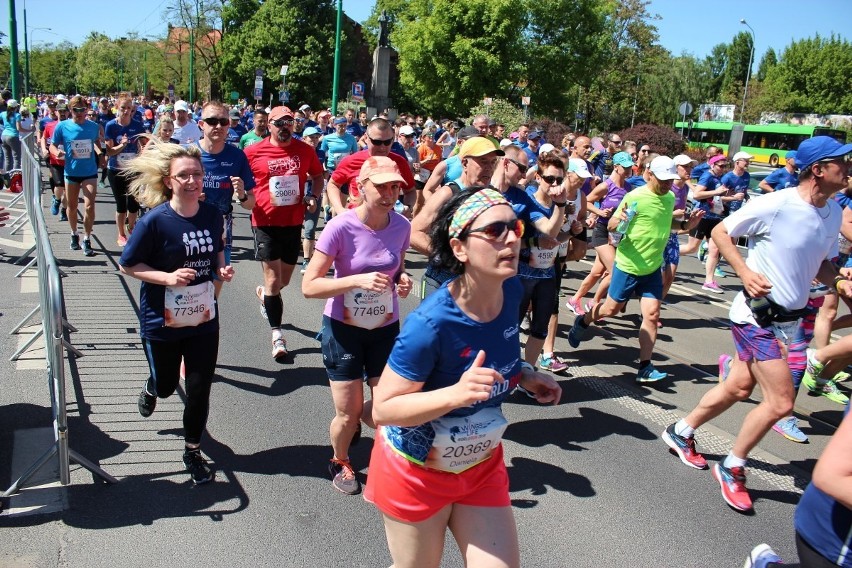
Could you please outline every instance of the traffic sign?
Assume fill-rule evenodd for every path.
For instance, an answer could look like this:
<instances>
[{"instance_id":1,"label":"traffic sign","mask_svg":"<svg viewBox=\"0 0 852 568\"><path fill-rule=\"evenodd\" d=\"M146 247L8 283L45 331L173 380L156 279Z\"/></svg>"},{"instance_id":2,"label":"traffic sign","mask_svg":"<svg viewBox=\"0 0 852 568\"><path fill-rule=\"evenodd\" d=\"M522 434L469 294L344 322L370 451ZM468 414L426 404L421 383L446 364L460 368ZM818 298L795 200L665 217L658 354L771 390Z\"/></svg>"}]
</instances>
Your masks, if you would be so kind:
<instances>
[{"instance_id":1,"label":"traffic sign","mask_svg":"<svg viewBox=\"0 0 852 568\"><path fill-rule=\"evenodd\" d=\"M485 97L483 101L484 103L484 105L489 106L493 103L493 99L490 97Z\"/></svg>"},{"instance_id":2,"label":"traffic sign","mask_svg":"<svg viewBox=\"0 0 852 568\"><path fill-rule=\"evenodd\" d=\"M679 106L678 110L679 114L683 116L691 114L693 110L693 106L687 101L683 101Z\"/></svg>"},{"instance_id":3,"label":"traffic sign","mask_svg":"<svg viewBox=\"0 0 852 568\"><path fill-rule=\"evenodd\" d=\"M260 101L263 97L263 92L262 88L255 88L254 91L254 99Z\"/></svg>"},{"instance_id":4,"label":"traffic sign","mask_svg":"<svg viewBox=\"0 0 852 568\"><path fill-rule=\"evenodd\" d=\"M365 86L363 82L352 82L352 99L356 101L361 102L364 100Z\"/></svg>"},{"instance_id":5,"label":"traffic sign","mask_svg":"<svg viewBox=\"0 0 852 568\"><path fill-rule=\"evenodd\" d=\"M167 88L169 97L173 99L175 95L175 88L173 84L169 83Z\"/></svg>"},{"instance_id":6,"label":"traffic sign","mask_svg":"<svg viewBox=\"0 0 852 568\"><path fill-rule=\"evenodd\" d=\"M279 101L284 103L288 103L290 100L290 95L289 91L283 90L279 92Z\"/></svg>"},{"instance_id":7,"label":"traffic sign","mask_svg":"<svg viewBox=\"0 0 852 568\"><path fill-rule=\"evenodd\" d=\"M529 96L526 96L522 97L522 105L527 106L531 105L530 104L530 98Z\"/></svg>"}]
</instances>

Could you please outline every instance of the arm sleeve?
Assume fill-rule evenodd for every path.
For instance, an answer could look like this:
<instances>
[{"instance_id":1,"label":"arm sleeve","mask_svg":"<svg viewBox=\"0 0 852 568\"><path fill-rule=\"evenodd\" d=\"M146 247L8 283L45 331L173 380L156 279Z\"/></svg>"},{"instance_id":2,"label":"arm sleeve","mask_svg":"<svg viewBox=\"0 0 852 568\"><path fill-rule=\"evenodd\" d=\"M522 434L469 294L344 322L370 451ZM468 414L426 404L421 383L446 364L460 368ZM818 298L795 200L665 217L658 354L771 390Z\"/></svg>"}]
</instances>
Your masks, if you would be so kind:
<instances>
[{"instance_id":1,"label":"arm sleeve","mask_svg":"<svg viewBox=\"0 0 852 568\"><path fill-rule=\"evenodd\" d=\"M433 324L419 313L415 312L408 316L402 329L396 340L388 361L388 366L399 375L409 380L417 382L425 382L432 372L438 361L439 350L438 333Z\"/></svg>"}]
</instances>

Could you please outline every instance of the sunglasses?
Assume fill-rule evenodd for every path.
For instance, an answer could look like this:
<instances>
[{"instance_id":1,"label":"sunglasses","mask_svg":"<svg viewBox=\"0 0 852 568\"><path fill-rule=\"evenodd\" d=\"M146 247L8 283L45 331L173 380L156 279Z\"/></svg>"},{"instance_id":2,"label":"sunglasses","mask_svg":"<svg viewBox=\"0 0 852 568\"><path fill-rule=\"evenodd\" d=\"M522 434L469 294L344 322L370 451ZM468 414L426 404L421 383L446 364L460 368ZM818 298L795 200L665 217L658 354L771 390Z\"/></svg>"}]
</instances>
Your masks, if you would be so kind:
<instances>
[{"instance_id":1,"label":"sunglasses","mask_svg":"<svg viewBox=\"0 0 852 568\"><path fill-rule=\"evenodd\" d=\"M612 141L611 141L613 145L619 146L622 145L623 142L620 140L614 140Z\"/></svg>"},{"instance_id":2,"label":"sunglasses","mask_svg":"<svg viewBox=\"0 0 852 568\"><path fill-rule=\"evenodd\" d=\"M525 174L528 170L528 166L524 165L513 159L507 158L507 162L508 161L514 164L522 174Z\"/></svg>"},{"instance_id":3,"label":"sunglasses","mask_svg":"<svg viewBox=\"0 0 852 568\"><path fill-rule=\"evenodd\" d=\"M724 168L724 167L728 167L729 164L726 162L716 162L716 166Z\"/></svg>"},{"instance_id":4,"label":"sunglasses","mask_svg":"<svg viewBox=\"0 0 852 568\"><path fill-rule=\"evenodd\" d=\"M481 233L485 239L493 241L502 240L506 237L509 231L512 231L517 239L521 237L524 231L524 222L517 218L511 221L497 221L476 229L467 230L462 236L468 236L474 233Z\"/></svg>"},{"instance_id":5,"label":"sunglasses","mask_svg":"<svg viewBox=\"0 0 852 568\"><path fill-rule=\"evenodd\" d=\"M559 176L543 175L545 176L540 176L542 180L544 180L547 184L551 186L556 185L561 185L564 180L564 176Z\"/></svg>"},{"instance_id":6,"label":"sunglasses","mask_svg":"<svg viewBox=\"0 0 852 568\"><path fill-rule=\"evenodd\" d=\"M393 143L393 139L379 140L371 138L369 138L370 141L373 145L382 146L380 145L389 146Z\"/></svg>"},{"instance_id":7,"label":"sunglasses","mask_svg":"<svg viewBox=\"0 0 852 568\"><path fill-rule=\"evenodd\" d=\"M405 135L402 135L406 138L414 138L415 136L415 134L409 134Z\"/></svg>"},{"instance_id":8,"label":"sunglasses","mask_svg":"<svg viewBox=\"0 0 852 568\"><path fill-rule=\"evenodd\" d=\"M650 153L650 149L640 149L639 152L642 153Z\"/></svg>"},{"instance_id":9,"label":"sunglasses","mask_svg":"<svg viewBox=\"0 0 852 568\"><path fill-rule=\"evenodd\" d=\"M271 124L275 126L280 129L286 126L291 126L294 124L294 120L290 119L279 119L274 121L270 121L269 124Z\"/></svg>"},{"instance_id":10,"label":"sunglasses","mask_svg":"<svg viewBox=\"0 0 852 568\"><path fill-rule=\"evenodd\" d=\"M89 109L86 107L72 107L72 109L74 112L81 113L85 112Z\"/></svg>"},{"instance_id":11,"label":"sunglasses","mask_svg":"<svg viewBox=\"0 0 852 568\"><path fill-rule=\"evenodd\" d=\"M230 118L223 118L209 117L207 118L203 118L202 122L212 127L218 126L222 126L222 127L230 125Z\"/></svg>"},{"instance_id":12,"label":"sunglasses","mask_svg":"<svg viewBox=\"0 0 852 568\"><path fill-rule=\"evenodd\" d=\"M845 154L847 155L821 160L819 160L819 163L826 163L841 162L845 164L849 164L852 159L852 154Z\"/></svg>"}]
</instances>

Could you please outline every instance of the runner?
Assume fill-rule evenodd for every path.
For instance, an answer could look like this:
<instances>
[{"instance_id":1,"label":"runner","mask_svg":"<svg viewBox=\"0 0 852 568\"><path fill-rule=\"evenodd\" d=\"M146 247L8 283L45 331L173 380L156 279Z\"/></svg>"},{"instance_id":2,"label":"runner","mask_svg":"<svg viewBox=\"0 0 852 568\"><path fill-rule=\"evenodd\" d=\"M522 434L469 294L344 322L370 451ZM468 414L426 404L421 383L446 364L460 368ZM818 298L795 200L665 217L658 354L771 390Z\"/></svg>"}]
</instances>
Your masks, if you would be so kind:
<instances>
[{"instance_id":1,"label":"runner","mask_svg":"<svg viewBox=\"0 0 852 568\"><path fill-rule=\"evenodd\" d=\"M373 429L372 403L364 401L363 386L364 378L372 391L378 381L399 330L399 298L407 298L414 281L404 270L404 260L410 237L410 223L393 210L403 179L394 161L386 157L372 157L363 163L357 182L362 196L360 205L332 219L323 231L302 283L302 290L306 298L327 298L322 327L322 350L336 413L330 427L333 457L329 466L334 488L351 495L360 491L360 484L349 461L349 445L360 438L362 421ZM325 277L332 264L335 270L334 280Z\"/></svg>"},{"instance_id":2,"label":"runner","mask_svg":"<svg viewBox=\"0 0 852 568\"><path fill-rule=\"evenodd\" d=\"M357 140L350 134L346 132L347 124L346 119L342 117L334 118L334 132L323 137L319 148L325 153L326 157L325 167L329 173L333 173L336 169L338 165L345 157L358 152Z\"/></svg>"},{"instance_id":3,"label":"runner","mask_svg":"<svg viewBox=\"0 0 852 568\"><path fill-rule=\"evenodd\" d=\"M41 139L42 153L47 158L51 179L53 182L53 193L51 207L51 214L56 215L60 215L60 221L64 222L68 220L66 208L67 202L65 192L65 176L64 171L65 163L64 159L59 159L52 154L49 149L49 144L52 139L54 131L57 125L68 118L68 111L66 103L59 103L54 106L54 110L58 119L46 122L44 126Z\"/></svg>"},{"instance_id":4,"label":"runner","mask_svg":"<svg viewBox=\"0 0 852 568\"><path fill-rule=\"evenodd\" d=\"M77 210L81 190L84 198L84 236L82 245L85 256L94 256L91 240L95 217L95 202L97 191L98 155L103 138L103 133L99 125L85 118L88 108L83 97L77 94L69 102L73 114L71 119L60 122L55 128L50 146L50 152L56 159L65 159L65 168L64 172L67 196L67 216L71 232L70 245L71 250L80 250L80 239L77 231L78 227Z\"/></svg>"},{"instance_id":5,"label":"runner","mask_svg":"<svg viewBox=\"0 0 852 568\"><path fill-rule=\"evenodd\" d=\"M172 396L178 384L181 359L186 363L186 403L183 415L185 446L183 461L193 483L202 484L213 480L214 473L199 450L208 415L210 391L217 361L219 334L218 310L212 283L214 275L228 282L234 277L233 267L224 264L221 213L213 206L199 201L204 177L198 148L156 142L126 166L132 177L129 190L142 205L152 208L139 222L119 260L120 271L142 281L139 313L142 342L151 372L138 398L138 410L144 418L152 415L158 399Z\"/></svg>"},{"instance_id":6,"label":"runner","mask_svg":"<svg viewBox=\"0 0 852 568\"><path fill-rule=\"evenodd\" d=\"M197 123L190 118L189 111L189 106L186 101L180 100L174 104L174 111L176 115L174 126L174 132L173 137L177 139L180 144L189 144L197 141L201 138L202 133Z\"/></svg>"},{"instance_id":7,"label":"runner","mask_svg":"<svg viewBox=\"0 0 852 568\"><path fill-rule=\"evenodd\" d=\"M21 144L19 130L21 122L21 115L19 111L20 105L15 99L10 99L6 102L7 108L4 112L0 113L0 121L2 121L2 141L4 164L4 171L7 175L12 170L21 170Z\"/></svg>"},{"instance_id":8,"label":"runner","mask_svg":"<svg viewBox=\"0 0 852 568\"><path fill-rule=\"evenodd\" d=\"M300 274L305 274L308 265L314 251L317 227L319 222L319 217L322 211L323 198L320 196L320 206L306 208L303 226L302 245L303 260L300 270ZM326 163L326 155L320 147L320 139L322 135L318 127L309 126L304 131L303 141L315 149L319 160L322 165ZM309 180L306 185L305 190L305 195L311 195L315 193L313 189L313 183ZM323 196L326 194L323 187L316 194ZM328 173L324 172L324 179Z\"/></svg>"},{"instance_id":9,"label":"runner","mask_svg":"<svg viewBox=\"0 0 852 568\"><path fill-rule=\"evenodd\" d=\"M802 142L796 153L801 169L798 187L792 191L780 191L755 199L713 229L713 239L744 283L744 291L736 295L731 307L732 333L737 353L727 379L711 389L685 418L669 426L661 437L686 465L700 469L707 468L706 459L695 450L694 433L697 428L723 413L737 402L748 398L756 384L760 385L764 399L747 414L730 452L712 471L726 503L738 511L751 511L752 502L747 490L745 466L750 452L777 421L791 413L793 405L792 377L784 357L782 344L790 341L808 300L812 279L834 285L843 296L852 296L852 282L841 279L832 284L838 272L829 259L837 255L837 237L841 220L841 209L830 196L846 186L848 177L848 155L852 150L852 144L842 145L828 136L817 136ZM731 238L749 236L749 255L745 261Z\"/></svg>"},{"instance_id":10,"label":"runner","mask_svg":"<svg viewBox=\"0 0 852 568\"><path fill-rule=\"evenodd\" d=\"M242 150L264 139L269 136L268 127L267 114L265 109L256 109L253 114L253 129L249 132L241 137L239 146Z\"/></svg>"},{"instance_id":11,"label":"runner","mask_svg":"<svg viewBox=\"0 0 852 568\"><path fill-rule=\"evenodd\" d=\"M140 206L128 192L130 180L123 172L127 163L137 155L141 147L141 137L145 132L143 124L132 117L133 111L133 105L131 97L127 94L122 94L118 96L117 105L119 114L117 118L108 122L105 127L104 136L106 141L108 161L107 165L109 182L114 196L116 209L115 218L117 230L117 243L121 248L127 244L127 233L131 233L135 226Z\"/></svg>"},{"instance_id":12,"label":"runner","mask_svg":"<svg viewBox=\"0 0 852 568\"><path fill-rule=\"evenodd\" d=\"M796 164L796 152L792 150L785 154L785 167L777 169L771 173L758 183L758 187L764 193L770 193L774 191L784 189L798 185L798 178Z\"/></svg>"},{"instance_id":13,"label":"runner","mask_svg":"<svg viewBox=\"0 0 852 568\"><path fill-rule=\"evenodd\" d=\"M388 544L395 568L431 568L440 566L446 530L450 529L468 566L520 566L517 532L508 491L509 482L500 441L507 424L499 407L519 382L543 404L557 404L562 390L552 378L535 372L519 359L518 307L522 290L515 276L523 226L506 200L495 190L473 187L452 197L438 214L432 238L440 268L458 275L408 317L374 393L373 417L379 426L373 447L365 499L375 504L383 516ZM474 434L466 424L483 425Z\"/></svg>"},{"instance_id":14,"label":"runner","mask_svg":"<svg viewBox=\"0 0 852 568\"><path fill-rule=\"evenodd\" d=\"M284 360L288 354L282 330L283 306L280 291L289 284L300 250L300 233L306 208L318 208L321 197L317 189L323 185L323 170L314 148L301 141L293 139L290 130L294 124L294 114L288 107L280 106L272 109L269 115L270 137L247 148L245 152L255 180L255 203L251 216L255 245L255 259L261 262L265 283L255 289L261 304L261 311L270 325L272 336L272 357L279 361ZM310 175L314 194L304 194L303 189Z\"/></svg>"},{"instance_id":15,"label":"runner","mask_svg":"<svg viewBox=\"0 0 852 568\"><path fill-rule=\"evenodd\" d=\"M687 208L688 195L691 190L690 173L697 161L684 154L673 157L679 178L672 183L671 191L675 197L673 217L679 219L688 217ZM679 239L680 231L676 230L671 232L669 239L663 254L664 259L663 268L663 299L666 297L675 279L680 258L680 243Z\"/></svg>"}]
</instances>

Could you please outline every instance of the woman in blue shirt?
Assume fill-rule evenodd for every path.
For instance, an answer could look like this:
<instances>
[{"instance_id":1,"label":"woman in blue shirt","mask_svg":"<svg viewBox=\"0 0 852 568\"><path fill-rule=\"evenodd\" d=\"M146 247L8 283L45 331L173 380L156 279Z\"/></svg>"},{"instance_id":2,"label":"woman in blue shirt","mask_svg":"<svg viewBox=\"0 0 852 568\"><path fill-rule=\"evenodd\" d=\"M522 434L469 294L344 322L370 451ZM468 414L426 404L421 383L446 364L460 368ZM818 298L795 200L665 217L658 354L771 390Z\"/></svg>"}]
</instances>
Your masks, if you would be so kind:
<instances>
[{"instance_id":1,"label":"woman in blue shirt","mask_svg":"<svg viewBox=\"0 0 852 568\"><path fill-rule=\"evenodd\" d=\"M7 100L7 109L5 113L0 114L0 119L2 122L2 141L4 161L4 171L8 172L12 170L21 168L21 144L19 130L21 119L21 115L19 112L19 103L14 99Z\"/></svg>"}]
</instances>

